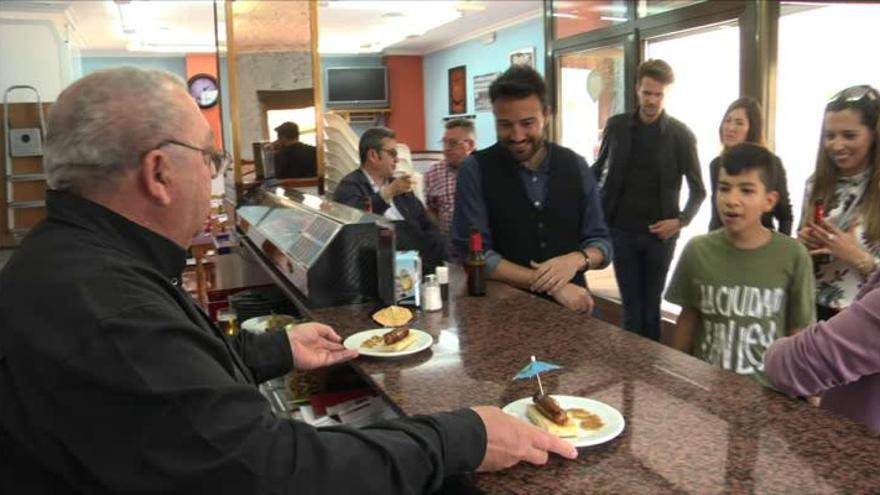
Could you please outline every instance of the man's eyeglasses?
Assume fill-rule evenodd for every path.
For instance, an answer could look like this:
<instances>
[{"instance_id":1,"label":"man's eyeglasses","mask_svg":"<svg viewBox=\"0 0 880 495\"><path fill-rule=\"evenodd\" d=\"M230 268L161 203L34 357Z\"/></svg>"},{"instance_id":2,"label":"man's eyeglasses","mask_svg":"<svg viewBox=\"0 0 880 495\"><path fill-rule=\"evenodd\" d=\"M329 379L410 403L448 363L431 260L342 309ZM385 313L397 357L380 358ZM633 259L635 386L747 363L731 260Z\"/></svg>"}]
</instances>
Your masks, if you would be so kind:
<instances>
[{"instance_id":1,"label":"man's eyeglasses","mask_svg":"<svg viewBox=\"0 0 880 495\"><path fill-rule=\"evenodd\" d=\"M177 145L191 150L200 152L203 156L206 166L211 167L212 179L222 175L231 163L232 159L228 152L211 149L204 149L171 139L167 139L162 141L152 149L158 149L168 145Z\"/></svg>"},{"instance_id":2,"label":"man's eyeglasses","mask_svg":"<svg viewBox=\"0 0 880 495\"><path fill-rule=\"evenodd\" d=\"M382 151L386 152L387 154L393 158L397 158L398 156L398 151L394 148L382 148Z\"/></svg>"},{"instance_id":3,"label":"man's eyeglasses","mask_svg":"<svg viewBox=\"0 0 880 495\"><path fill-rule=\"evenodd\" d=\"M467 139L442 139L440 142L444 148L449 149L453 148L463 143L471 141Z\"/></svg>"}]
</instances>

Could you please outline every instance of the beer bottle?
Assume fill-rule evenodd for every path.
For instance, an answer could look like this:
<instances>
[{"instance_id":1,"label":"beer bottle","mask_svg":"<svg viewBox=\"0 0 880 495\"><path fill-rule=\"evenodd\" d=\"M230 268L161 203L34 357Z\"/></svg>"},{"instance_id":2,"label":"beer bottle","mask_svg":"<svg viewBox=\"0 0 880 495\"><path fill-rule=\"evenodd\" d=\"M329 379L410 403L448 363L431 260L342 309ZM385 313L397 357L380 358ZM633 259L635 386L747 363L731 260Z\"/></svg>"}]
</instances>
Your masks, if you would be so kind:
<instances>
[{"instance_id":1,"label":"beer bottle","mask_svg":"<svg viewBox=\"0 0 880 495\"><path fill-rule=\"evenodd\" d=\"M470 237L470 251L465 263L465 267L467 275L467 292L469 296L484 296L486 293L486 260L483 252L481 232L477 229L472 227Z\"/></svg>"}]
</instances>

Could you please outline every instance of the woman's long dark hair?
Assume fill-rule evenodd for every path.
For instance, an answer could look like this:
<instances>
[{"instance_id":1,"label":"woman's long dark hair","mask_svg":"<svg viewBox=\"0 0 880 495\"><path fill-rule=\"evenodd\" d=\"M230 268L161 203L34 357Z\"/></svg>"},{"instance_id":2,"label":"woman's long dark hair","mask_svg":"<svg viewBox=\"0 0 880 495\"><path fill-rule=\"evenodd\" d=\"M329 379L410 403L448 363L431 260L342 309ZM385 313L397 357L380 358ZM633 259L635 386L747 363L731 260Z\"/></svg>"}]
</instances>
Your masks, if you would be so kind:
<instances>
[{"instance_id":1,"label":"woman's long dark hair","mask_svg":"<svg viewBox=\"0 0 880 495\"><path fill-rule=\"evenodd\" d=\"M878 136L880 132L878 117L880 113L880 93L872 87L867 85L849 87L835 95L827 104L822 118L830 112L839 112L845 110L852 110L860 115L862 125L866 126L873 134L873 142L868 157L868 166L870 177L862 201L860 211L862 224L868 239L873 242L880 240L880 172L878 146ZM828 209L833 208L835 187L841 172L825 150L823 125L813 178L813 185L809 200L804 205L804 218L810 218L813 205L820 200Z\"/></svg>"},{"instance_id":2,"label":"woman's long dark hair","mask_svg":"<svg viewBox=\"0 0 880 495\"><path fill-rule=\"evenodd\" d=\"M763 124L763 115L760 103L755 98L748 96L744 96L732 102L724 113L721 121L719 125L719 140L723 135L723 129L724 121L733 110L741 108L745 111L749 124L749 128L746 137L745 142L760 144L764 145Z\"/></svg>"}]
</instances>

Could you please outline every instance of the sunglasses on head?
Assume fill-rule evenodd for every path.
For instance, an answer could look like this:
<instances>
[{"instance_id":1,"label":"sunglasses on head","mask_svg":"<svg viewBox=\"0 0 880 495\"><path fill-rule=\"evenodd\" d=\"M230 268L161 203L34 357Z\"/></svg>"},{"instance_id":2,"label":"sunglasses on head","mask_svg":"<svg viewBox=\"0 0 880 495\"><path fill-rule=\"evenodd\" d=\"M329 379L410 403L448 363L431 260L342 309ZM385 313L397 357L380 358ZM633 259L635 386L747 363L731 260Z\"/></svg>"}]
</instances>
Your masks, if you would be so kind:
<instances>
[{"instance_id":1,"label":"sunglasses on head","mask_svg":"<svg viewBox=\"0 0 880 495\"><path fill-rule=\"evenodd\" d=\"M880 99L880 95L876 89L868 85L860 85L847 88L839 92L832 97L829 102L841 101L850 102L854 102L866 99L872 102L877 103Z\"/></svg>"}]
</instances>

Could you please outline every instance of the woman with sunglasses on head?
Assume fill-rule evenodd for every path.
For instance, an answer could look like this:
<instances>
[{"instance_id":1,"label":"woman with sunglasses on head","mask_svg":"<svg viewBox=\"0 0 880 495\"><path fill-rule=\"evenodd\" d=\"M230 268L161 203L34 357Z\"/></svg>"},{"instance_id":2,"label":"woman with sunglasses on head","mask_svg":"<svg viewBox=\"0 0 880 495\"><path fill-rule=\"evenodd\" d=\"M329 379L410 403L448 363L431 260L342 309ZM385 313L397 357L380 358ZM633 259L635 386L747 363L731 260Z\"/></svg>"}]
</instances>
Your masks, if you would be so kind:
<instances>
[{"instance_id":1,"label":"woman with sunglasses on head","mask_svg":"<svg viewBox=\"0 0 880 495\"><path fill-rule=\"evenodd\" d=\"M763 131L763 119L761 107L757 100L749 96L739 98L729 105L719 126L719 135L723 148L722 153L736 145L744 142L764 144ZM785 171L781 161L777 156L773 155L777 181L775 189L779 194L779 200L773 210L763 215L761 220L764 226L770 229L774 228L774 217L777 224L776 229L783 234L790 235L792 230L793 218L791 202L789 196ZM711 198L711 217L709 231L722 227L722 222L715 202L721 158L719 155L710 162Z\"/></svg>"},{"instance_id":2,"label":"woman with sunglasses on head","mask_svg":"<svg viewBox=\"0 0 880 495\"><path fill-rule=\"evenodd\" d=\"M798 237L814 256L816 276L817 302L817 319L827 320L852 303L869 276L877 269L880 252L880 156L877 148L878 132L877 125L880 112L880 93L869 85L849 87L836 95L826 105L821 137L814 174L807 180L803 212Z\"/></svg>"}]
</instances>

